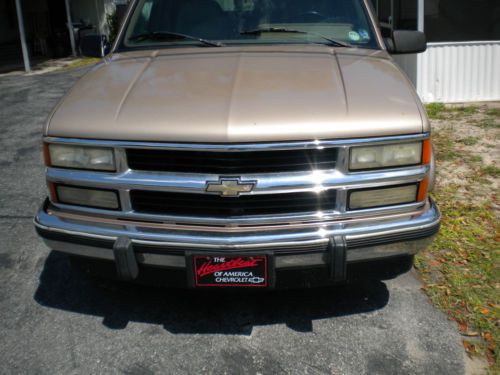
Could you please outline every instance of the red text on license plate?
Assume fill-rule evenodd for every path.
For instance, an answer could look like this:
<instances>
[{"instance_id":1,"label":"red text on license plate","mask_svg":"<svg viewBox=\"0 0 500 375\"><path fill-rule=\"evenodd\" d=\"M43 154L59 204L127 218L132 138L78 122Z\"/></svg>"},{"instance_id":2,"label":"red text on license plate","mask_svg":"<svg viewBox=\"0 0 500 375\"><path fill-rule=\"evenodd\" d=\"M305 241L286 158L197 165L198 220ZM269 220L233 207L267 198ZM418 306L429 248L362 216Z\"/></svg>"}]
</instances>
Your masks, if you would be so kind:
<instances>
[{"instance_id":1,"label":"red text on license plate","mask_svg":"<svg viewBox=\"0 0 500 375\"><path fill-rule=\"evenodd\" d=\"M195 286L200 287L268 287L267 264L267 258L264 254L260 256L193 256L194 262Z\"/></svg>"}]
</instances>

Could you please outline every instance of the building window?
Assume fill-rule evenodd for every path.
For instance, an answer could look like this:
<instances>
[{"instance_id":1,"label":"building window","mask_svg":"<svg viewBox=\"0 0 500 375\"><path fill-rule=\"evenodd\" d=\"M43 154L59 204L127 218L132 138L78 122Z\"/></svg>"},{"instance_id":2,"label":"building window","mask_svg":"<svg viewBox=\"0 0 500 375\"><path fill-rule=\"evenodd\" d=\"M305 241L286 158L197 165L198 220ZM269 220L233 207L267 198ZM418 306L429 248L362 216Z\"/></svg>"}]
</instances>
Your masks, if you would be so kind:
<instances>
[{"instance_id":1,"label":"building window","mask_svg":"<svg viewBox=\"0 0 500 375\"><path fill-rule=\"evenodd\" d=\"M429 42L448 42L500 40L500 1L496 0L425 0L425 32Z\"/></svg>"}]
</instances>

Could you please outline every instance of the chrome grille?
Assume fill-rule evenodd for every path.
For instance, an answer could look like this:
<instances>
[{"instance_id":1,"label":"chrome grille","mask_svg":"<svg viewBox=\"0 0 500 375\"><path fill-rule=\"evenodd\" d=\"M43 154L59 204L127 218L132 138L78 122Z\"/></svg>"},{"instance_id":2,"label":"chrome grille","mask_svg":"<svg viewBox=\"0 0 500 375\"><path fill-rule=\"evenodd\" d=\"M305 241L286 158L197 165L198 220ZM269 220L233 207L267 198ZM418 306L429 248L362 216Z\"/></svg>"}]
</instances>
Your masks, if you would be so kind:
<instances>
[{"instance_id":1,"label":"chrome grille","mask_svg":"<svg viewBox=\"0 0 500 375\"><path fill-rule=\"evenodd\" d=\"M307 192L277 194L245 195L231 198L208 194L199 194L164 192L134 190L129 193L134 211L141 213L214 217L223 217L290 214L334 210L336 202L336 190L329 190L321 193Z\"/></svg>"},{"instance_id":2,"label":"chrome grille","mask_svg":"<svg viewBox=\"0 0 500 375\"><path fill-rule=\"evenodd\" d=\"M409 168L372 172L350 173L348 169L349 154L352 147L421 140L429 137L428 133L387 137L258 143L206 143L178 143L77 139L46 137L45 142L52 144L59 144L114 148L117 165L116 173L94 172L56 168L47 168L47 179L49 183L62 183L77 186L114 190L118 191L122 210L118 216L127 219L201 225L237 226L242 225L266 225L280 223L292 223L315 222L319 220L334 220L344 217L406 212L412 209L420 208L421 204L417 203L400 207L379 208L357 213L347 212L347 194L349 190L419 182L429 174L430 167L425 165ZM255 183L251 196L289 197L299 191L303 194L311 194L322 189L334 193L327 199L320 199L320 204L309 199L309 204L292 207L253 207L251 203L249 212L260 212L260 214L237 216L223 216L215 210L231 201L243 198L214 196L220 202L212 205L213 210L201 212L196 206L199 198L207 195L207 183L227 178L238 178ZM156 165L142 166L139 158L133 159L132 154L143 157L144 151L151 160L151 155L191 155L189 170L185 165L176 167L179 172L175 172L173 164L169 166L167 159L153 160ZM238 165L221 164L220 168L230 165L233 172L218 173L210 168L203 173L195 168L207 168L207 162L200 159L201 155L221 156L225 158L238 158ZM154 194L173 197L174 193L190 195L193 199L189 205L198 214L192 215L189 210L174 204L170 207L160 202L150 202ZM84 213L98 214L107 217L117 217L117 212L108 210L98 210L86 207L68 206L54 201L56 207ZM288 166L256 159L242 158L246 155L264 156L270 161L269 156L288 155L284 160ZM238 207L233 207L233 211L227 209L225 215L241 215ZM144 200L137 200L136 191L143 193ZM250 160L256 161L260 164L251 164ZM196 160L203 166L198 167ZM318 210L324 215L318 216Z\"/></svg>"},{"instance_id":3,"label":"chrome grille","mask_svg":"<svg viewBox=\"0 0 500 375\"><path fill-rule=\"evenodd\" d=\"M337 148L326 148L324 149L284 150L264 151L236 152L191 151L152 149L126 149L127 157L129 167L134 170L169 172L202 173L218 174L223 175L259 173L269 173L336 169Z\"/></svg>"}]
</instances>

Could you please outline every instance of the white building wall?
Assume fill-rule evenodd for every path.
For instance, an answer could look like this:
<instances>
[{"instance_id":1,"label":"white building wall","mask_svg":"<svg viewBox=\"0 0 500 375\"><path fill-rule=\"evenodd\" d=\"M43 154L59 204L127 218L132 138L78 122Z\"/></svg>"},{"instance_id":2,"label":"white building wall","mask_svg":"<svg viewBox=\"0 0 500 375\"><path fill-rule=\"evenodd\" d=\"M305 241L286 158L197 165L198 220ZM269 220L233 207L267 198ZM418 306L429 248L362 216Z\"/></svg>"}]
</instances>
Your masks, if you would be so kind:
<instances>
[{"instance_id":1,"label":"white building wall","mask_svg":"<svg viewBox=\"0 0 500 375\"><path fill-rule=\"evenodd\" d=\"M403 70L414 85L416 86L417 78L417 55L413 54L405 54L403 55L394 55L393 58Z\"/></svg>"},{"instance_id":2,"label":"white building wall","mask_svg":"<svg viewBox=\"0 0 500 375\"><path fill-rule=\"evenodd\" d=\"M441 43L429 43L427 52L417 56L417 73L416 85L418 93L424 102L441 102L445 103L479 101L500 101L500 40L490 42L463 42ZM403 69L411 67L411 63L406 62L406 66L402 63Z\"/></svg>"},{"instance_id":3,"label":"white building wall","mask_svg":"<svg viewBox=\"0 0 500 375\"><path fill-rule=\"evenodd\" d=\"M483 42L474 42L429 43L427 52L417 55L400 55L394 56L395 61L399 64L414 84L421 99L425 102L438 102L449 103L483 101L500 101L500 41L491 41Z\"/></svg>"}]
</instances>

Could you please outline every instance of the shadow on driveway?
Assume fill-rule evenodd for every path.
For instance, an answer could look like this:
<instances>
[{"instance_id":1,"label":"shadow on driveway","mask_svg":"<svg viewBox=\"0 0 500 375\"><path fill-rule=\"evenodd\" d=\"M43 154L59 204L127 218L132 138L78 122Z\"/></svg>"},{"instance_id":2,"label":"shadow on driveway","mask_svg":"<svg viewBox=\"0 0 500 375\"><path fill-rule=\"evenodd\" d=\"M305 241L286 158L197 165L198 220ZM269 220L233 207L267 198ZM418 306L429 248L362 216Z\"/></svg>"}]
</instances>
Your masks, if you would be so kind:
<instances>
[{"instance_id":1,"label":"shadow on driveway","mask_svg":"<svg viewBox=\"0 0 500 375\"><path fill-rule=\"evenodd\" d=\"M53 251L46 260L34 298L40 305L66 311L102 317L104 325L112 329L124 329L129 322L139 322L162 325L168 332L190 334L200 333L209 334L231 334L250 335L254 326L261 326L275 324L285 324L290 328L299 332L311 332L313 320L350 315L382 309L387 303L389 298L389 291L383 282L377 281L326 288L290 291L272 291L265 293L257 293L201 292L150 287L89 278L77 272L72 272L67 256Z\"/></svg>"}]
</instances>

